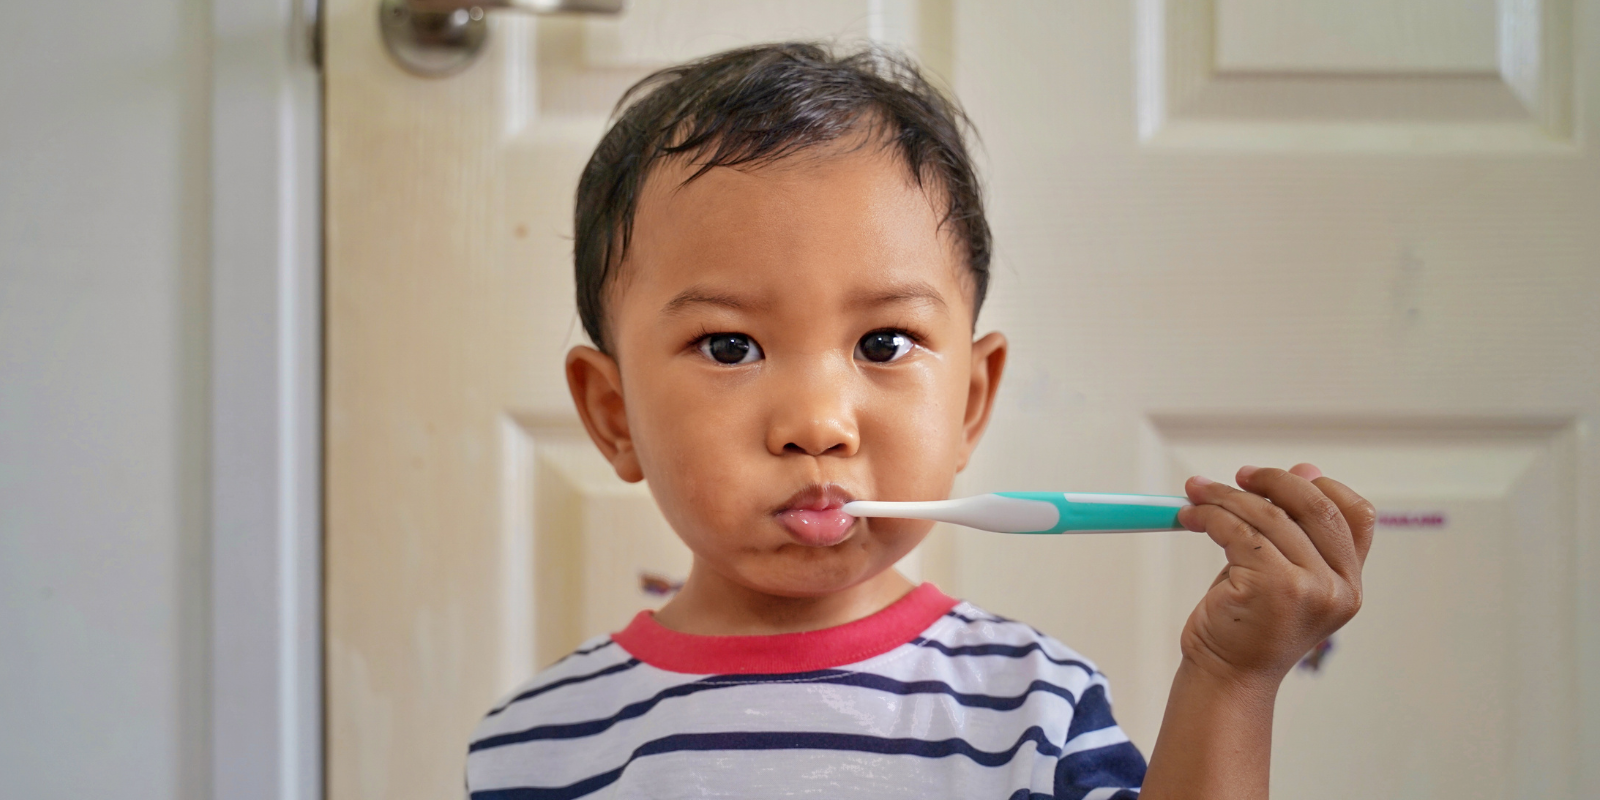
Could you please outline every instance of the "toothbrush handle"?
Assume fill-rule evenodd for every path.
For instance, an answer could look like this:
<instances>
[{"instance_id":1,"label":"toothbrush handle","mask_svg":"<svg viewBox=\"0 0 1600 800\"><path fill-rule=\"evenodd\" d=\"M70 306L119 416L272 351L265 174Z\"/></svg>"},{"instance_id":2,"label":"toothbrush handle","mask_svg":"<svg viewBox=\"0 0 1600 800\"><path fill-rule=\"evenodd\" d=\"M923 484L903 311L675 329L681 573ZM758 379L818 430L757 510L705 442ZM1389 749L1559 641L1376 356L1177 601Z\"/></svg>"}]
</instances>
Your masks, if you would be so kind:
<instances>
[{"instance_id":1,"label":"toothbrush handle","mask_svg":"<svg viewBox=\"0 0 1600 800\"><path fill-rule=\"evenodd\" d=\"M1189 503L1188 498L1171 496L1040 492L1003 492L942 501L900 502L855 501L845 504L844 511L858 516L936 520L988 531L1009 533L1054 534L1069 532L1116 532L1178 530L1177 511Z\"/></svg>"},{"instance_id":2,"label":"toothbrush handle","mask_svg":"<svg viewBox=\"0 0 1600 800\"><path fill-rule=\"evenodd\" d=\"M1026 531L1030 533L1052 534L1068 532L1118 532L1180 530L1177 518L1178 510L1190 503L1186 497L1151 495L1039 492L1000 492L998 496L1048 503L1056 508L1058 515L1055 524L1045 529Z\"/></svg>"}]
</instances>

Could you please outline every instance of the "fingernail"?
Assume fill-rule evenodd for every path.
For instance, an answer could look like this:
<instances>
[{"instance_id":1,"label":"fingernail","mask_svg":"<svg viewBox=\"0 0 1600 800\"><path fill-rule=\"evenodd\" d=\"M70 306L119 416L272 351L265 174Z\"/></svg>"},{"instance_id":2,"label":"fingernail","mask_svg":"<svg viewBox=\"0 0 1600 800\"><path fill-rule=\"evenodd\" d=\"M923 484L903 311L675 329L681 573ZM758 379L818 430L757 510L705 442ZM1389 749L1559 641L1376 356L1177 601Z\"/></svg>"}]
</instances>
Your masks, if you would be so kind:
<instances>
[{"instance_id":1,"label":"fingernail","mask_svg":"<svg viewBox=\"0 0 1600 800\"><path fill-rule=\"evenodd\" d=\"M1204 476L1197 475L1189 479L1198 486L1205 486L1216 482Z\"/></svg>"},{"instance_id":2,"label":"fingernail","mask_svg":"<svg viewBox=\"0 0 1600 800\"><path fill-rule=\"evenodd\" d=\"M1247 465L1239 468L1238 475L1241 480L1247 480L1258 468L1254 466Z\"/></svg>"}]
</instances>

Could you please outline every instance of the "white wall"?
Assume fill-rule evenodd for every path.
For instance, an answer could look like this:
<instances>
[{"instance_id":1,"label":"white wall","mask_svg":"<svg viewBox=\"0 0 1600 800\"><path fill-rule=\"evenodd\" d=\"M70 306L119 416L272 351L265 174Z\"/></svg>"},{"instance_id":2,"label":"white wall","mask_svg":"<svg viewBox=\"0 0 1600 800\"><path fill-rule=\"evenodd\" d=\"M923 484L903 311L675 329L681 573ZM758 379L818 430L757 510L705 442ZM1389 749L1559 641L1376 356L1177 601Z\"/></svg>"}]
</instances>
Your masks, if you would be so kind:
<instances>
[{"instance_id":1,"label":"white wall","mask_svg":"<svg viewBox=\"0 0 1600 800\"><path fill-rule=\"evenodd\" d=\"M53 0L9 3L0 33L0 796L11 798L200 798L207 791L208 349L210 2L206 0Z\"/></svg>"}]
</instances>

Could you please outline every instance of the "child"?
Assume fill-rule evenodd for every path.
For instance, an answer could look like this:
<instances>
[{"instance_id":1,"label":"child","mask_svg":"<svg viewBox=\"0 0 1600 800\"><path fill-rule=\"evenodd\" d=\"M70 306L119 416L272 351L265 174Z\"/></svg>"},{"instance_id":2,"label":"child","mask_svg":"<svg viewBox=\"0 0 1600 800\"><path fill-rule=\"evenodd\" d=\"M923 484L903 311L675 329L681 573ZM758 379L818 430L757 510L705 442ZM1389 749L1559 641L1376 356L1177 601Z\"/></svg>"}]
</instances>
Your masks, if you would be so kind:
<instances>
[{"instance_id":1,"label":"child","mask_svg":"<svg viewBox=\"0 0 1600 800\"><path fill-rule=\"evenodd\" d=\"M591 438L625 481L646 480L666 519L695 555L685 586L659 613L641 612L624 631L588 642L491 710L470 743L466 782L474 800L597 797L1231 798L1266 797L1272 709L1278 683L1299 657L1355 614L1374 515L1364 499L1305 464L1288 471L1243 467L1236 477L1244 492L1196 476L1180 521L1223 546L1229 563L1184 626L1181 661L1150 767L1113 721L1105 677L1090 662L1047 635L910 582L891 567L928 533L929 522L851 518L839 509L846 501L944 499L984 431L1005 360L1007 341L997 332L972 340L987 281L990 244L976 177L962 139L963 115L904 62L872 50L839 57L818 46L787 44L737 50L659 73L633 88L581 178L576 205L576 268L579 311L594 347L574 347L567 360L568 385Z\"/></svg>"}]
</instances>

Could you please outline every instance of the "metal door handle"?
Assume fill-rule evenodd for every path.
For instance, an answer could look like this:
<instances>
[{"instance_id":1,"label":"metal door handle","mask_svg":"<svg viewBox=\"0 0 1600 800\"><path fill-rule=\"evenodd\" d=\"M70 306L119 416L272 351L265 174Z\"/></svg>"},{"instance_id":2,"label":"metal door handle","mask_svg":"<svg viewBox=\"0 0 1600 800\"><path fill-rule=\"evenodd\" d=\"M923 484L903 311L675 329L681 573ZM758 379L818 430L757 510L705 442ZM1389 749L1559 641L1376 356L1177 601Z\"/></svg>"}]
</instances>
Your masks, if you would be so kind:
<instances>
[{"instance_id":1,"label":"metal door handle","mask_svg":"<svg viewBox=\"0 0 1600 800\"><path fill-rule=\"evenodd\" d=\"M426 77L440 77L456 73L473 63L487 41L489 29L485 19L487 11L501 9L525 13L542 14L568 13L619 14L624 10L625 0L381 0L378 10L380 29L388 52L401 67L414 74Z\"/></svg>"}]
</instances>

